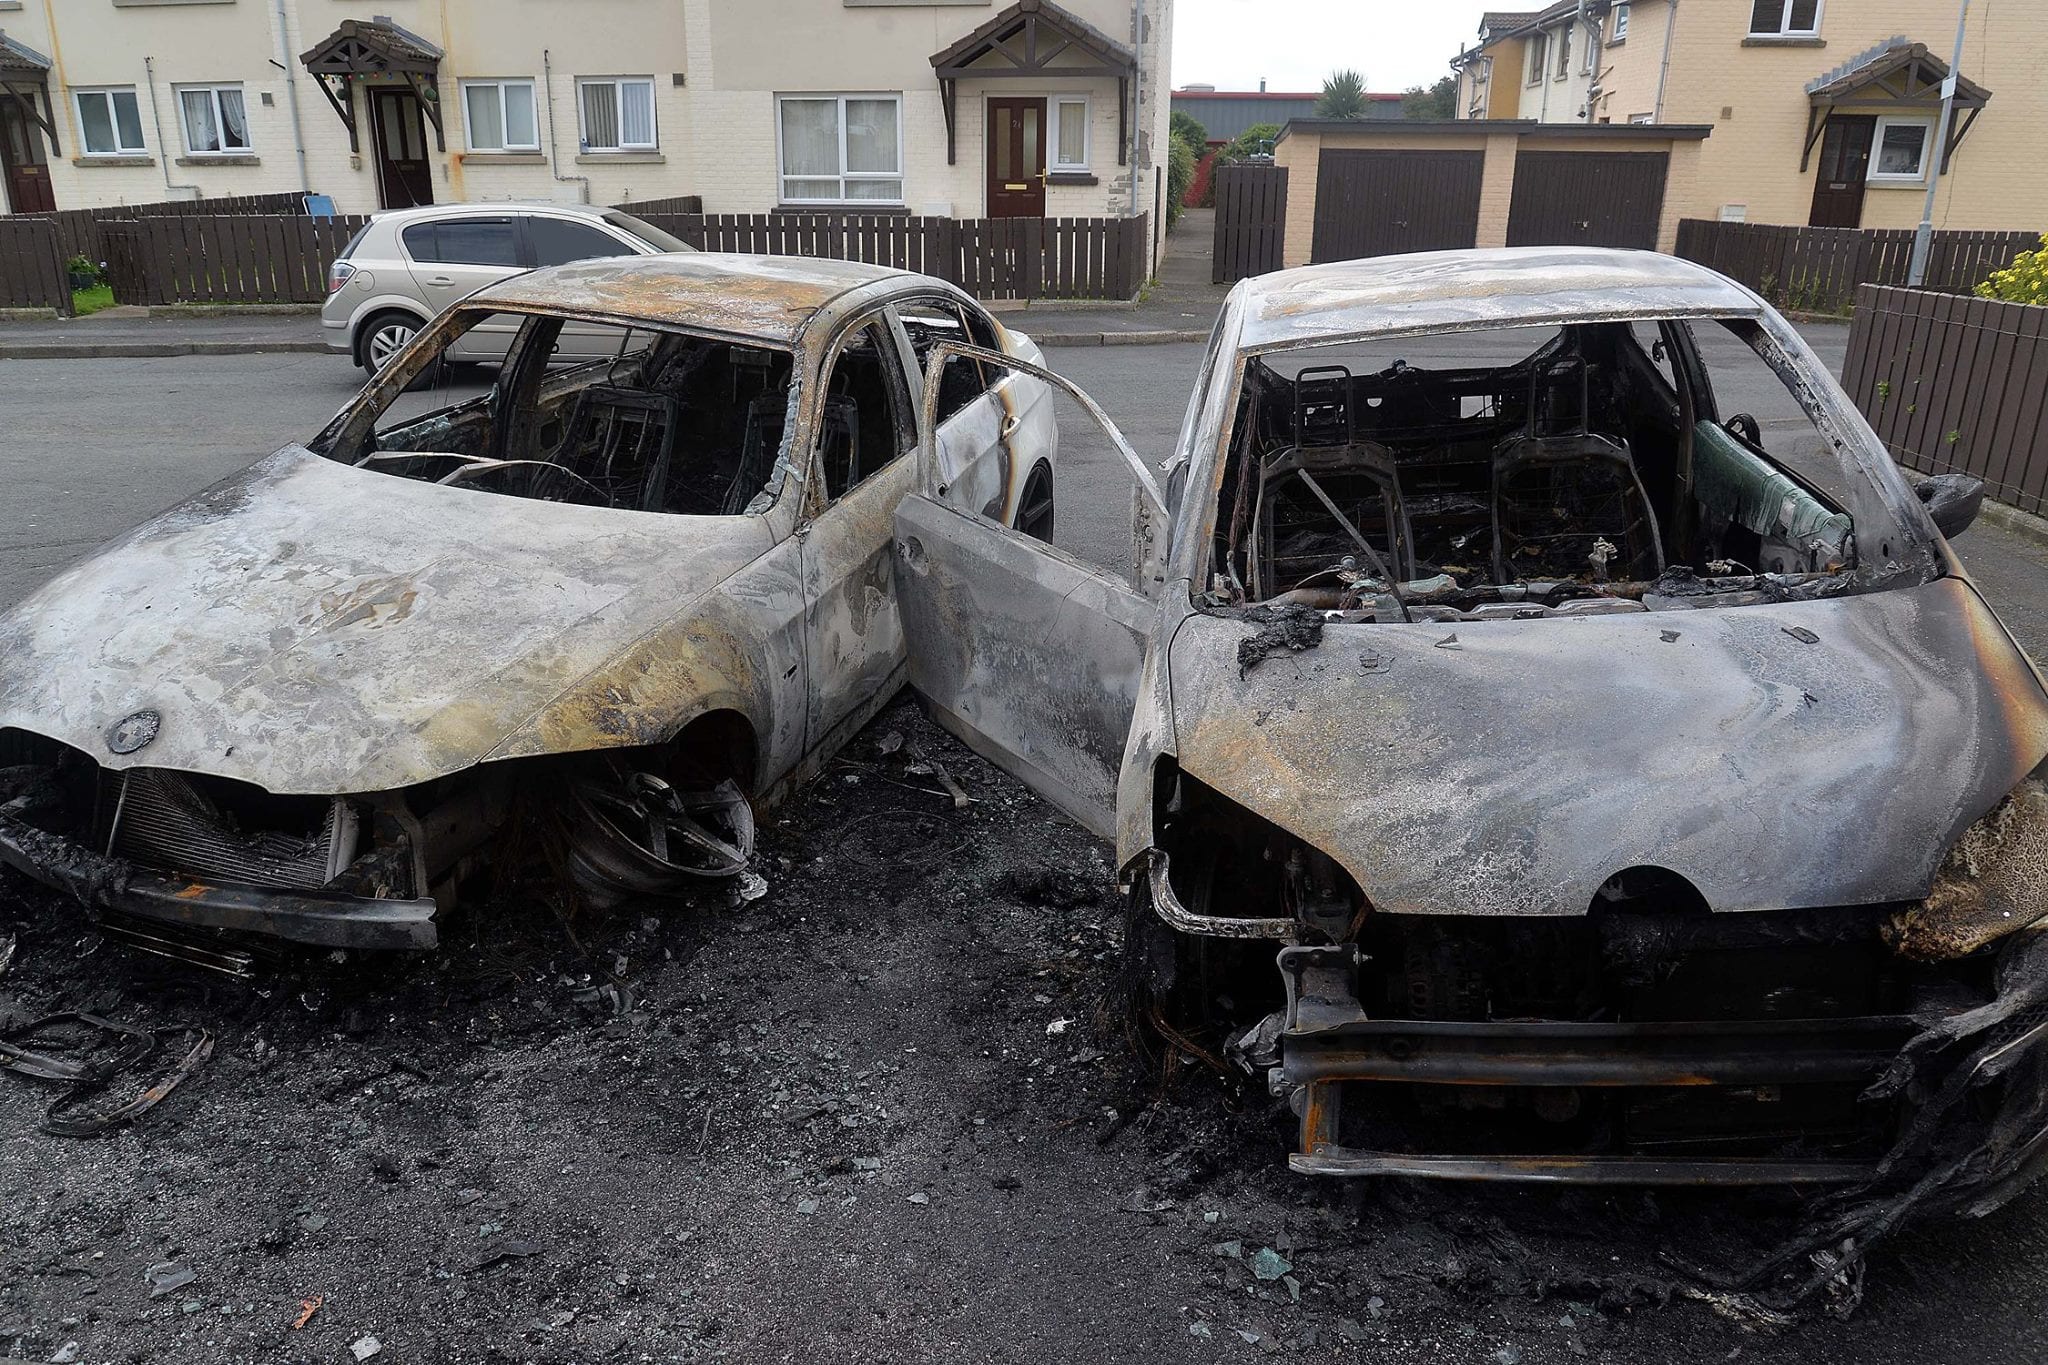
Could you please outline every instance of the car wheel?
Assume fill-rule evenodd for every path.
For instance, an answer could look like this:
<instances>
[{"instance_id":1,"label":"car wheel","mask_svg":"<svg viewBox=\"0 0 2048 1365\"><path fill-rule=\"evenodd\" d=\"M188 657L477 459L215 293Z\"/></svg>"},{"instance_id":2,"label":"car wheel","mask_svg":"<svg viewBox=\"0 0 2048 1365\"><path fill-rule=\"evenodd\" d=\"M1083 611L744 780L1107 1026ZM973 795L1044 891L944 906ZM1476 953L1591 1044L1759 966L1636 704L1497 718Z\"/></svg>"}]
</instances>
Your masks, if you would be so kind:
<instances>
[{"instance_id":1,"label":"car wheel","mask_svg":"<svg viewBox=\"0 0 2048 1365\"><path fill-rule=\"evenodd\" d=\"M1051 470L1045 463L1034 466L1021 495L1015 520L1016 529L1027 535L1046 543L1052 542L1055 528L1055 505Z\"/></svg>"},{"instance_id":2,"label":"car wheel","mask_svg":"<svg viewBox=\"0 0 2048 1365\"><path fill-rule=\"evenodd\" d=\"M382 371L391 361L417 334L423 324L413 315L394 311L377 314L361 330L357 348L357 363L372 376Z\"/></svg>"}]
</instances>

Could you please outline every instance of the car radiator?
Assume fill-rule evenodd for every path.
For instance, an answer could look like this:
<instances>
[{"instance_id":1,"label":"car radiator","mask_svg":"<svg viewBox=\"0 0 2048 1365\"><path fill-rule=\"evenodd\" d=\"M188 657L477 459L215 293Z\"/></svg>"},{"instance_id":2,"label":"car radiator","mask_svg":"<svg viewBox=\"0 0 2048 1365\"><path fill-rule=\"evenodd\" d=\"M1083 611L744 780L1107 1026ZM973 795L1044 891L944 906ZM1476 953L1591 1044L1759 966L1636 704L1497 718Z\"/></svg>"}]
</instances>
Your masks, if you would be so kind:
<instances>
[{"instance_id":1,"label":"car radiator","mask_svg":"<svg viewBox=\"0 0 2048 1365\"><path fill-rule=\"evenodd\" d=\"M278 889L309 890L325 885L353 859L356 842L356 816L346 800L334 799L317 827L302 834L270 830L246 830L211 800L186 775L163 770L135 769L114 779L109 848L113 855L147 866L172 870L193 877Z\"/></svg>"}]
</instances>

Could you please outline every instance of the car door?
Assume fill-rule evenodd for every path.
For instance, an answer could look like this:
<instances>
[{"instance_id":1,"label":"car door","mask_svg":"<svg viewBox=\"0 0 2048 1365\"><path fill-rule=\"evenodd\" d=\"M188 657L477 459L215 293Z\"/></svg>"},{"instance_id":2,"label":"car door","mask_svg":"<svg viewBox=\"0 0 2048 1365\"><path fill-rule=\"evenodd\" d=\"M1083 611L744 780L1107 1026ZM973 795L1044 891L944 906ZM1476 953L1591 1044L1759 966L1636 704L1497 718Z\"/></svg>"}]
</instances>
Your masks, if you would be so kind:
<instances>
[{"instance_id":1,"label":"car door","mask_svg":"<svg viewBox=\"0 0 2048 1365\"><path fill-rule=\"evenodd\" d=\"M1009 412L990 387L992 377L977 360L955 354L944 362L934 414L942 480L960 503L999 517L1010 474L1004 443ZM933 351L942 344L988 344L970 333L958 301L941 295L903 300L893 308L911 343L918 368L915 380L921 388L933 363Z\"/></svg>"},{"instance_id":2,"label":"car door","mask_svg":"<svg viewBox=\"0 0 2048 1365\"><path fill-rule=\"evenodd\" d=\"M598 223L566 217L535 213L524 216L530 258L537 269L582 261L645 254L624 236ZM616 350L618 341L616 329L572 321L564 326L557 340L557 362L568 362L605 358Z\"/></svg>"},{"instance_id":3,"label":"car door","mask_svg":"<svg viewBox=\"0 0 2048 1365\"><path fill-rule=\"evenodd\" d=\"M885 701L900 677L904 654L902 628L895 595L892 520L895 507L917 482L917 412L894 329L884 309L878 307L852 321L829 346L819 376L811 439L811 515L801 528L811 680L809 747L832 747Z\"/></svg>"},{"instance_id":4,"label":"car door","mask_svg":"<svg viewBox=\"0 0 2048 1365\"><path fill-rule=\"evenodd\" d=\"M485 286L519 275L527 270L516 217L509 214L431 218L405 225L400 234L411 274L426 306L436 314ZM495 315L466 333L447 353L451 359L467 361L503 361L522 319L512 315Z\"/></svg>"},{"instance_id":5,"label":"car door","mask_svg":"<svg viewBox=\"0 0 2048 1365\"><path fill-rule=\"evenodd\" d=\"M923 405L927 438L918 462L919 488L902 499L895 516L896 591L909 658L909 682L941 725L1100 837L1114 839L1118 781L1140 689L1162 616L1160 605L1115 577L980 513L944 484L935 425L938 374L928 369ZM1042 382L1071 396L1103 430L1133 472L1143 496L1163 520L1163 503L1151 472L1101 410L1074 385L1039 366L989 350L945 344L933 349L939 365L954 353Z\"/></svg>"}]
</instances>

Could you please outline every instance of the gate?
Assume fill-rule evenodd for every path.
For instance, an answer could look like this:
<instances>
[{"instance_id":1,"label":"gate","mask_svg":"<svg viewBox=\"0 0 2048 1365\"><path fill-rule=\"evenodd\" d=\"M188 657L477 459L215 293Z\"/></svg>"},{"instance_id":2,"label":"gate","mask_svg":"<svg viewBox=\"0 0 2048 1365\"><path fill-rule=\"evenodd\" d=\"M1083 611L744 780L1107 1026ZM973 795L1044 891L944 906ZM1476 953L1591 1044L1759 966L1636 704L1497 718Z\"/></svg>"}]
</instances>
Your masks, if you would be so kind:
<instances>
[{"instance_id":1,"label":"gate","mask_svg":"<svg viewBox=\"0 0 2048 1365\"><path fill-rule=\"evenodd\" d=\"M1325 148L1320 156L1311 260L1317 263L1412 252L1473 248L1476 244L1485 155L1482 151L1398 151Z\"/></svg>"},{"instance_id":2,"label":"gate","mask_svg":"<svg viewBox=\"0 0 2048 1365\"><path fill-rule=\"evenodd\" d=\"M1668 168L1668 153L1520 151L1517 158L1507 237L1508 246L1570 245L1656 250Z\"/></svg>"},{"instance_id":3,"label":"gate","mask_svg":"<svg viewBox=\"0 0 2048 1365\"><path fill-rule=\"evenodd\" d=\"M1256 165L1222 165L1214 170L1215 195L1212 282L1222 284L1282 269L1288 171L1286 167Z\"/></svg>"}]
</instances>

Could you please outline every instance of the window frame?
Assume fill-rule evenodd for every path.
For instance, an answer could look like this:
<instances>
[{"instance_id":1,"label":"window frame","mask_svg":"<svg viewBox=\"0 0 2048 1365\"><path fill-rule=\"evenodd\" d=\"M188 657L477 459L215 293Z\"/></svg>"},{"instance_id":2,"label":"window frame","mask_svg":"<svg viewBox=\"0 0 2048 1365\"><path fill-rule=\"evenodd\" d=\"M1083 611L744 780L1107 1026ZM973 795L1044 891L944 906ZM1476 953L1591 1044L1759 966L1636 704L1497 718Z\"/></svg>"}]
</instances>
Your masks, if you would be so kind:
<instances>
[{"instance_id":1,"label":"window frame","mask_svg":"<svg viewBox=\"0 0 2048 1365\"><path fill-rule=\"evenodd\" d=\"M1611 35L1609 41L1613 44L1622 44L1627 40L1631 14L1631 4L1626 0L1618 0L1611 12Z\"/></svg>"},{"instance_id":2,"label":"window frame","mask_svg":"<svg viewBox=\"0 0 2048 1365\"><path fill-rule=\"evenodd\" d=\"M1756 6L1753 0L1751 17L1748 26L1748 36L1755 38L1811 38L1819 36L1824 16L1825 0L1816 0L1811 28L1790 28L1797 0L1775 0L1779 7L1778 26L1774 29L1761 29L1756 26L1755 14Z\"/></svg>"},{"instance_id":3,"label":"window frame","mask_svg":"<svg viewBox=\"0 0 2048 1365\"><path fill-rule=\"evenodd\" d=\"M778 203L793 206L823 205L859 208L902 208L907 202L907 177L905 170L904 98L902 92L790 92L777 92L774 97L774 123ZM786 168L782 108L789 101L836 101L837 110L837 172L833 175L791 175ZM851 100L887 100L895 106L896 168L895 172L848 172L846 103ZM787 193L789 180L820 180L837 179L841 195L835 198L798 198ZM889 181L897 181L898 193L896 199L848 198L845 193L849 181Z\"/></svg>"},{"instance_id":4,"label":"window frame","mask_svg":"<svg viewBox=\"0 0 2048 1365\"><path fill-rule=\"evenodd\" d=\"M537 270L557 264L573 264L582 260L608 259L645 254L614 225L601 219L594 219L571 215L530 212L520 215L518 227L522 258ZM579 256L563 262L543 262L534 226L541 222L562 223L594 233L611 241L620 249L605 256Z\"/></svg>"},{"instance_id":5,"label":"window frame","mask_svg":"<svg viewBox=\"0 0 2048 1365\"><path fill-rule=\"evenodd\" d=\"M1935 119L1931 116L1909 115L1879 115L1874 128L1865 184L1884 186L1926 186L1930 161L1935 159ZM1919 167L1913 174L1882 173L1879 168L1886 133L1889 128L1901 126L1917 127L1923 131Z\"/></svg>"},{"instance_id":6,"label":"window frame","mask_svg":"<svg viewBox=\"0 0 2048 1365\"><path fill-rule=\"evenodd\" d=\"M72 87L73 112L78 121L78 139L81 156L85 158L110 158L148 155L147 134L141 126L139 90L132 85ZM96 151L88 147L83 102L88 96L105 99L109 124L114 136L115 147L104 151ZM114 108L114 96L124 93L135 100L138 143L131 147L122 144L120 122Z\"/></svg>"},{"instance_id":7,"label":"window frame","mask_svg":"<svg viewBox=\"0 0 2048 1365\"><path fill-rule=\"evenodd\" d=\"M464 130L464 143L467 151L481 153L538 153L541 149L539 124L540 116L537 83L532 77L464 78L458 82ZM478 145L468 103L471 89L495 89L500 119L501 144L495 147ZM507 131L509 124L506 114L505 89L511 86L525 86L533 108L533 143L511 143Z\"/></svg>"},{"instance_id":8,"label":"window frame","mask_svg":"<svg viewBox=\"0 0 2048 1365\"><path fill-rule=\"evenodd\" d=\"M1549 70L1550 50L1549 34L1547 30L1540 30L1525 41L1525 87L1533 87L1541 84Z\"/></svg>"},{"instance_id":9,"label":"window frame","mask_svg":"<svg viewBox=\"0 0 2048 1365\"><path fill-rule=\"evenodd\" d=\"M651 76L620 76L579 76L576 80L576 106L580 151L584 154L641 153L658 151L660 146L658 103L655 98L655 82ZM598 145L591 142L587 120L586 91L593 86L610 86L612 90L613 116L618 135L617 144ZM644 84L649 90L650 141L643 143L626 141L623 90L628 84Z\"/></svg>"},{"instance_id":10,"label":"window frame","mask_svg":"<svg viewBox=\"0 0 2048 1365\"><path fill-rule=\"evenodd\" d=\"M235 157L252 155L256 152L245 84L241 81L174 83L172 91L177 110L184 154L189 157ZM222 146L214 149L197 149L192 144L192 131L186 112L184 96L203 91L209 96L214 120L219 130ZM220 94L230 89L241 97L245 145L233 148L227 145L227 126L221 106Z\"/></svg>"},{"instance_id":11,"label":"window frame","mask_svg":"<svg viewBox=\"0 0 2048 1365\"><path fill-rule=\"evenodd\" d=\"M810 407L812 418L806 467L812 472L806 482L813 491L807 521L822 516L906 458L916 459L923 444L921 390L912 391L908 369L898 338L904 335L899 320L892 316L892 306L901 300L893 299L860 312L836 333L816 374L817 393ZM838 364L849 347L864 332L872 332L886 386L893 380L896 453L873 469L867 470L836 493L831 490L826 460L826 434L823 401L830 392ZM850 457L857 461L860 451L856 447Z\"/></svg>"},{"instance_id":12,"label":"window frame","mask_svg":"<svg viewBox=\"0 0 2048 1365\"><path fill-rule=\"evenodd\" d=\"M1085 94L1057 94L1047 97L1051 109L1048 170L1052 174L1085 173L1092 171L1092 100ZM1064 108L1076 104L1081 108L1082 132L1082 159L1078 162L1067 162L1060 160L1061 135L1064 127Z\"/></svg>"},{"instance_id":13,"label":"window frame","mask_svg":"<svg viewBox=\"0 0 2048 1365\"><path fill-rule=\"evenodd\" d=\"M1570 78L1572 58L1572 41L1575 22L1568 22L1555 31L1556 66L1553 79L1565 80Z\"/></svg>"}]
</instances>

